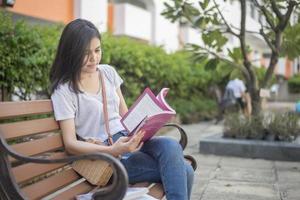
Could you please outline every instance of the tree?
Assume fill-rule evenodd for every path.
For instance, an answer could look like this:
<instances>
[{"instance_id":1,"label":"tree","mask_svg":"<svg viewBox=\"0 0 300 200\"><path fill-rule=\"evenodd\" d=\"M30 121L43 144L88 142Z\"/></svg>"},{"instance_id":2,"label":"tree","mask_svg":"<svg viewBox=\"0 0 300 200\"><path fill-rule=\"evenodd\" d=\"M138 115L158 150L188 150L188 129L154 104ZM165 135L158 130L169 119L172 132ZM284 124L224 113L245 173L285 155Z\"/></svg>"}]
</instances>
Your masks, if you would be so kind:
<instances>
[{"instance_id":1,"label":"tree","mask_svg":"<svg viewBox=\"0 0 300 200\"><path fill-rule=\"evenodd\" d=\"M239 28L228 22L220 6L216 0L200 0L191 2L187 0L172 0L171 3L165 3L166 8L162 14L173 22L186 23L197 29L201 30L201 36L204 43L203 46L192 44L188 47L194 52L196 57L200 59L207 58L208 55L210 59L207 64L207 66L215 69L221 59L233 66L241 72L245 80L252 99L252 106L254 115L258 114L261 110L261 99L259 95L260 89L268 87L276 65L280 56L287 56L292 59L300 55L299 44L299 24L290 24L290 18L293 13L297 16L300 0L251 0L252 4L260 14L261 18L259 31L246 30L247 6L248 0L238 0L241 11ZM246 38L246 34L256 34L264 40L270 50L271 55L269 64L262 81L258 84L257 76L255 72L254 66L248 55L252 51L247 43ZM239 40L239 48L228 49L228 56L225 56L223 47L228 41L226 34L230 34ZM290 41L291 37L295 41ZM298 34L294 34L296 30Z\"/></svg>"}]
</instances>

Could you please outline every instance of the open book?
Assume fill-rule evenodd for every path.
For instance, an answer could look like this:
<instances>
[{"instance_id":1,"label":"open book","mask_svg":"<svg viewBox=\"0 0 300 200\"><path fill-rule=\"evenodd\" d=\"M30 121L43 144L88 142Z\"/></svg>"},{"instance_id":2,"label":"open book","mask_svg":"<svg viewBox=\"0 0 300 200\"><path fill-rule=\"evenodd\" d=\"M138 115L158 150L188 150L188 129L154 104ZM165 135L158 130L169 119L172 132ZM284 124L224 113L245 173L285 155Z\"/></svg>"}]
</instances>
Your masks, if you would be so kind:
<instances>
[{"instance_id":1,"label":"open book","mask_svg":"<svg viewBox=\"0 0 300 200\"><path fill-rule=\"evenodd\" d=\"M143 141L150 139L154 134L176 114L175 110L170 107L165 100L165 96L167 95L169 88L163 88L156 97L149 88L146 88L129 110L123 117L121 120L121 122L126 130L131 134L135 133L141 129L146 132Z\"/></svg>"}]
</instances>

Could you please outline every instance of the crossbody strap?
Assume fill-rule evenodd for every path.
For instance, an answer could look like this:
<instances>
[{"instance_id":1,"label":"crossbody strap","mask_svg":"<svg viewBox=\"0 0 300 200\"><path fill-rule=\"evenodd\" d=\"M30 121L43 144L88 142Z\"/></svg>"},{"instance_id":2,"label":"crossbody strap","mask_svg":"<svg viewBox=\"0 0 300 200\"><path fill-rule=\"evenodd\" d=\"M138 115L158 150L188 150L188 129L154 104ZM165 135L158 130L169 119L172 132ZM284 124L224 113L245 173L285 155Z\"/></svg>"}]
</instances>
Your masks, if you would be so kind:
<instances>
[{"instance_id":1,"label":"crossbody strap","mask_svg":"<svg viewBox=\"0 0 300 200\"><path fill-rule=\"evenodd\" d=\"M112 137L110 131L108 117L107 105L106 90L103 76L101 71L99 68L99 76L100 76L102 92L103 106L104 120L106 132L108 136L108 141L111 146L113 143Z\"/></svg>"}]
</instances>

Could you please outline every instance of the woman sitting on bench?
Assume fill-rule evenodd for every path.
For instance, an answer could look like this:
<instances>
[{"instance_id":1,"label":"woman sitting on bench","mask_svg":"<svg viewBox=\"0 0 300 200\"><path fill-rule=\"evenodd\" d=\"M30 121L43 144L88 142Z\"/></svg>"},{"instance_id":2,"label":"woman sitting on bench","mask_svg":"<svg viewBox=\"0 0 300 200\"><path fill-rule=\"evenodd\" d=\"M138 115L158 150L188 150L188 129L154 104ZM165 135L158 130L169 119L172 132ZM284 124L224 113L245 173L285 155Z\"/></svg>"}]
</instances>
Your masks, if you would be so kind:
<instances>
[{"instance_id":1,"label":"woman sitting on bench","mask_svg":"<svg viewBox=\"0 0 300 200\"><path fill-rule=\"evenodd\" d=\"M63 31L59 43L56 56L50 74L52 98L55 117L61 128L65 147L67 151L73 154L79 154L97 152L104 152L120 158L127 171L129 179L129 183L148 182L162 182L167 200L186 200L190 198L193 181L194 173L192 166L185 161L181 147L178 142L172 139L164 137L154 137L144 143L141 140L145 132L141 131L131 137L127 137L128 133L123 127L120 121L121 118L128 110L120 88L123 81L114 68L108 65L99 65L102 53L101 48L101 39L100 34L97 29L91 22L81 19L76 19L68 24ZM105 126L102 105L102 82L106 86L108 122L113 141L110 141L107 135L107 129ZM92 144L78 139L77 135L85 139L92 138L96 138L102 141L103 145Z\"/></svg>"}]
</instances>

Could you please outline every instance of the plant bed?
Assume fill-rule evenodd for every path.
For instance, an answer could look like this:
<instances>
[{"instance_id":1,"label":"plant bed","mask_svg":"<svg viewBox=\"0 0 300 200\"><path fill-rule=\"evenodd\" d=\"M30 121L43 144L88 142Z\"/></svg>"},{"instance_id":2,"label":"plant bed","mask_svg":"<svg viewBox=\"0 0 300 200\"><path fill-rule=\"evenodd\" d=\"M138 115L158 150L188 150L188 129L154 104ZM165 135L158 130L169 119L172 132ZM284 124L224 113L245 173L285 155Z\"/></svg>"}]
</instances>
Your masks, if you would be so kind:
<instances>
[{"instance_id":1,"label":"plant bed","mask_svg":"<svg viewBox=\"0 0 300 200\"><path fill-rule=\"evenodd\" d=\"M238 113L229 114L225 117L224 128L224 137L242 139L266 140L271 141L280 141L291 142L295 140L300 134L300 128L299 115L293 112L277 113L267 112L256 116L246 117Z\"/></svg>"},{"instance_id":2,"label":"plant bed","mask_svg":"<svg viewBox=\"0 0 300 200\"><path fill-rule=\"evenodd\" d=\"M224 138L222 134L216 134L218 135L210 136L200 140L200 153L205 154L212 154L226 156L232 156L252 158L258 158L271 160L292 161L300 161L300 144L295 142L273 141L256 140L252 139L251 140L247 139L228 138Z\"/></svg>"},{"instance_id":3,"label":"plant bed","mask_svg":"<svg viewBox=\"0 0 300 200\"><path fill-rule=\"evenodd\" d=\"M287 113L265 113L257 116L245 117L238 113L229 114L225 118L223 134L218 135L206 138L200 141L200 153L234 156L279 160L300 161L300 133L300 129L299 116L294 113L289 112Z\"/></svg>"}]
</instances>

